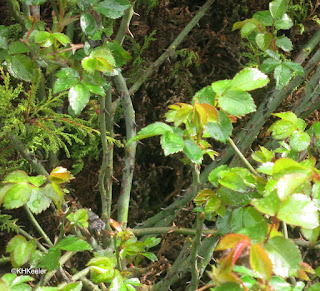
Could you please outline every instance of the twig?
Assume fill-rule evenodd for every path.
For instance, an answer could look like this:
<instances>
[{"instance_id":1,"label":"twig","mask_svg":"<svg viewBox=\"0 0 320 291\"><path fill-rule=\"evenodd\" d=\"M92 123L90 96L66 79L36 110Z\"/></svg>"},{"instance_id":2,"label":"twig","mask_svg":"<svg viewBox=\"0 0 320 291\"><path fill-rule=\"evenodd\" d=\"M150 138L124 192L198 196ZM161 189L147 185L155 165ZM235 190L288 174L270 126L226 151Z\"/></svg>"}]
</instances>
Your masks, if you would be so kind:
<instances>
[{"instance_id":1,"label":"twig","mask_svg":"<svg viewBox=\"0 0 320 291\"><path fill-rule=\"evenodd\" d=\"M171 44L167 50L152 64L150 66L144 73L132 86L129 90L131 96L132 95L133 95L147 79L152 74L156 71L159 67L176 49L188 34L193 28L193 27L197 25L199 21L214 2L216 0L208 0L199 10L195 16L193 18L181 32L177 37Z\"/></svg>"},{"instance_id":2,"label":"twig","mask_svg":"<svg viewBox=\"0 0 320 291\"><path fill-rule=\"evenodd\" d=\"M137 236L150 235L152 234L155 235L170 233L174 233L186 235L195 235L197 230L189 228L171 227L151 227L149 228L140 228L134 229L128 228L126 229L130 231ZM218 230L214 229L204 229L203 228L202 233L206 235L216 235L219 233Z\"/></svg>"},{"instance_id":3,"label":"twig","mask_svg":"<svg viewBox=\"0 0 320 291\"><path fill-rule=\"evenodd\" d=\"M34 237L29 234L25 231L23 229L19 228L19 233L23 235L25 237L30 240L34 239ZM48 250L37 240L35 240L38 247L42 252L47 253L48 253Z\"/></svg>"},{"instance_id":4,"label":"twig","mask_svg":"<svg viewBox=\"0 0 320 291\"><path fill-rule=\"evenodd\" d=\"M53 246L53 244L38 222L37 221L32 213L28 207L29 206L24 205L24 208L28 216L32 223L39 233L43 238L49 246Z\"/></svg>"}]
</instances>

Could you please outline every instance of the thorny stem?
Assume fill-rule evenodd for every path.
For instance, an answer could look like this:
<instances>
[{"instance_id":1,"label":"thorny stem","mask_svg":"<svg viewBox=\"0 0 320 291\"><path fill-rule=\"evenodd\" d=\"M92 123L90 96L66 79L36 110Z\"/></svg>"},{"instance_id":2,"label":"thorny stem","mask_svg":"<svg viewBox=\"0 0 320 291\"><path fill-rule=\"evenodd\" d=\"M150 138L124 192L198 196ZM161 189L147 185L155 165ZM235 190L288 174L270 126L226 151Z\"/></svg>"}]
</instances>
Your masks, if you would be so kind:
<instances>
[{"instance_id":1,"label":"thorny stem","mask_svg":"<svg viewBox=\"0 0 320 291\"><path fill-rule=\"evenodd\" d=\"M196 231L193 241L190 258L191 267L191 274L192 276L190 285L188 289L189 291L195 290L198 288L199 280L198 259L198 253L201 241L202 230L204 218L204 213L197 212L196 225L195 229ZM195 189L195 193L198 193L200 186L200 180L199 182L200 172L198 166L199 165L194 165L193 174L193 188Z\"/></svg>"},{"instance_id":2,"label":"thorny stem","mask_svg":"<svg viewBox=\"0 0 320 291\"><path fill-rule=\"evenodd\" d=\"M259 173L254 169L248 161L243 155L236 145L235 144L231 138L229 138L228 141L229 143L240 158L253 174L259 177L260 177Z\"/></svg>"},{"instance_id":3,"label":"thorny stem","mask_svg":"<svg viewBox=\"0 0 320 291\"><path fill-rule=\"evenodd\" d=\"M136 146L137 142L133 142L125 148L125 167L123 171L122 184L121 183L120 195L118 205L118 222L125 226L126 226L128 219L128 214L130 198L130 194L131 190L135 160ZM125 80L120 73L114 80L118 91L121 95L121 102L124 109L124 113L126 130L126 136L127 140L128 140L135 136L136 132L135 113Z\"/></svg>"},{"instance_id":4,"label":"thorny stem","mask_svg":"<svg viewBox=\"0 0 320 291\"><path fill-rule=\"evenodd\" d=\"M128 228L126 229L130 231L137 236L149 235L151 234L156 235L170 233L174 233L186 235L195 235L197 230L189 228L169 227L151 227L149 228L140 228L134 229ZM206 229L201 231L205 235L216 235L219 233L218 230L214 229Z\"/></svg>"},{"instance_id":5,"label":"thorny stem","mask_svg":"<svg viewBox=\"0 0 320 291\"><path fill-rule=\"evenodd\" d=\"M203 17L205 13L210 7L214 2L216 0L208 0L199 10L197 13L193 18L181 32L177 37L171 44L167 50L156 60L132 86L129 90L131 96L132 95L133 95L147 79L152 74L156 71L159 67L176 49L187 35L193 28L195 26L199 23L199 20Z\"/></svg>"},{"instance_id":6,"label":"thorny stem","mask_svg":"<svg viewBox=\"0 0 320 291\"><path fill-rule=\"evenodd\" d=\"M38 222L37 221L32 213L28 207L28 206L25 205L24 208L28 216L32 223L39 233L50 247L54 245L53 244Z\"/></svg>"},{"instance_id":7,"label":"thorny stem","mask_svg":"<svg viewBox=\"0 0 320 291\"><path fill-rule=\"evenodd\" d=\"M72 281L74 282L85 276L89 273L90 269L89 267L86 268L78 272L72 276ZM65 282L61 284L57 287L60 289L62 289L69 283Z\"/></svg>"}]
</instances>

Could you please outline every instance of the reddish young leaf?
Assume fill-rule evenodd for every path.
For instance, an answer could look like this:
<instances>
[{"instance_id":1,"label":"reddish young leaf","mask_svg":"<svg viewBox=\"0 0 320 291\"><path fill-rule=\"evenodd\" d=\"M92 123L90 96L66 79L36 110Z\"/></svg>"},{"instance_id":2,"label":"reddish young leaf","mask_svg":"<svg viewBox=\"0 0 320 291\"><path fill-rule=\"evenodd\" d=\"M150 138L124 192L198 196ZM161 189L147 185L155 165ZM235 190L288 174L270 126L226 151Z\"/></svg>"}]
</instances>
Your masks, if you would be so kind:
<instances>
[{"instance_id":1,"label":"reddish young leaf","mask_svg":"<svg viewBox=\"0 0 320 291\"><path fill-rule=\"evenodd\" d=\"M260 278L262 278L267 281L271 280L272 270L272 263L267 253L264 249L260 244L256 244L250 247L250 264L252 268Z\"/></svg>"},{"instance_id":2,"label":"reddish young leaf","mask_svg":"<svg viewBox=\"0 0 320 291\"><path fill-rule=\"evenodd\" d=\"M251 245L251 241L246 240L242 240L234 247L233 251L232 263L232 267L234 266L237 260L245 250L247 247Z\"/></svg>"},{"instance_id":3,"label":"reddish young leaf","mask_svg":"<svg viewBox=\"0 0 320 291\"><path fill-rule=\"evenodd\" d=\"M209 104L203 103L197 105L201 106L204 109L207 114L208 120L208 122L218 122L218 113L217 109L213 106Z\"/></svg>"},{"instance_id":4,"label":"reddish young leaf","mask_svg":"<svg viewBox=\"0 0 320 291\"><path fill-rule=\"evenodd\" d=\"M222 250L226 250L235 247L239 242L244 241L248 241L250 246L251 241L249 237L245 235L232 233L224 236L220 241L218 245L215 250L218 251Z\"/></svg>"}]
</instances>

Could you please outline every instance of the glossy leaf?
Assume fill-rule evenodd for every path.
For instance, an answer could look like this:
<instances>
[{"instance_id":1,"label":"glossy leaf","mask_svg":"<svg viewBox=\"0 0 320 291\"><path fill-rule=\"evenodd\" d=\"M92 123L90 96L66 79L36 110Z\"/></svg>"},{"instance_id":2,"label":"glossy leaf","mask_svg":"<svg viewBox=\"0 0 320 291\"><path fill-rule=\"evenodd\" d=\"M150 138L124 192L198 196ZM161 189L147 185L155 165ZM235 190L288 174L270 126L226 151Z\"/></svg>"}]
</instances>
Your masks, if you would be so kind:
<instances>
[{"instance_id":1,"label":"glossy leaf","mask_svg":"<svg viewBox=\"0 0 320 291\"><path fill-rule=\"evenodd\" d=\"M301 228L302 233L305 238L314 246L316 243L320 234L320 226L317 227L313 229L309 229Z\"/></svg>"},{"instance_id":2,"label":"glossy leaf","mask_svg":"<svg viewBox=\"0 0 320 291\"><path fill-rule=\"evenodd\" d=\"M28 262L32 254L36 249L36 245L35 240L32 240L28 241L21 235L15 235L9 242L5 251L10 253L10 257L11 261L13 267L18 268Z\"/></svg>"},{"instance_id":3,"label":"glossy leaf","mask_svg":"<svg viewBox=\"0 0 320 291\"><path fill-rule=\"evenodd\" d=\"M256 12L253 16L253 18L257 19L258 21L262 23L266 26L272 26L273 24L273 18L269 10L265 10L267 11L260 11Z\"/></svg>"},{"instance_id":4,"label":"glossy leaf","mask_svg":"<svg viewBox=\"0 0 320 291\"><path fill-rule=\"evenodd\" d=\"M22 183L18 183L11 188L11 189L7 191L4 198L3 203L4 208L9 209L19 208L20 207L24 205L29 199L30 198L33 187L29 184L21 182Z\"/></svg>"},{"instance_id":5,"label":"glossy leaf","mask_svg":"<svg viewBox=\"0 0 320 291\"><path fill-rule=\"evenodd\" d=\"M272 137L275 139L284 139L288 137L294 133L296 131L297 127L295 124L290 121L284 120L278 120L269 128L267 132L269 133L272 132Z\"/></svg>"},{"instance_id":6,"label":"glossy leaf","mask_svg":"<svg viewBox=\"0 0 320 291\"><path fill-rule=\"evenodd\" d=\"M183 149L184 154L194 163L199 164L201 164L203 157L203 156L202 152L200 148L194 141L190 140L186 140L184 141L185 145Z\"/></svg>"},{"instance_id":7,"label":"glossy leaf","mask_svg":"<svg viewBox=\"0 0 320 291\"><path fill-rule=\"evenodd\" d=\"M80 25L82 30L86 35L93 36L97 30L98 29L97 24L92 14L88 13L82 13L80 19Z\"/></svg>"},{"instance_id":8,"label":"glossy leaf","mask_svg":"<svg viewBox=\"0 0 320 291\"><path fill-rule=\"evenodd\" d=\"M53 42L51 38L49 37L51 36L49 32L45 31L38 31L36 35L35 36L35 42L39 44L40 46L44 47L48 47L52 46Z\"/></svg>"},{"instance_id":9,"label":"glossy leaf","mask_svg":"<svg viewBox=\"0 0 320 291\"><path fill-rule=\"evenodd\" d=\"M289 61L285 61L287 62L283 62L284 65L288 67L292 71L297 73L303 77L305 76L304 68L299 64L295 62Z\"/></svg>"},{"instance_id":10,"label":"glossy leaf","mask_svg":"<svg viewBox=\"0 0 320 291\"><path fill-rule=\"evenodd\" d=\"M34 62L27 56L26 55L16 54L18 55L9 56L6 58L8 70L13 77L27 82L31 82L34 75L34 71L36 70L36 66Z\"/></svg>"},{"instance_id":11,"label":"glossy leaf","mask_svg":"<svg viewBox=\"0 0 320 291\"><path fill-rule=\"evenodd\" d=\"M276 89L280 89L286 85L287 85L289 81L291 78L291 73L290 69L286 66L282 64L281 64L277 66L274 71L274 77L276 81Z\"/></svg>"},{"instance_id":12,"label":"glossy leaf","mask_svg":"<svg viewBox=\"0 0 320 291\"><path fill-rule=\"evenodd\" d=\"M92 248L88 243L81 239L75 236L71 235L69 235L56 244L55 247L66 251L72 251L76 252L88 250L92 250Z\"/></svg>"},{"instance_id":13,"label":"glossy leaf","mask_svg":"<svg viewBox=\"0 0 320 291\"><path fill-rule=\"evenodd\" d=\"M35 186L39 187L43 185L47 180L47 177L43 175L37 175L39 176L35 176L29 177L29 182Z\"/></svg>"},{"instance_id":14,"label":"glossy leaf","mask_svg":"<svg viewBox=\"0 0 320 291\"><path fill-rule=\"evenodd\" d=\"M217 81L213 83L212 83L211 87L213 91L219 95L221 95L229 88L231 84L231 80L219 80L221 81Z\"/></svg>"},{"instance_id":15,"label":"glossy leaf","mask_svg":"<svg viewBox=\"0 0 320 291\"><path fill-rule=\"evenodd\" d=\"M180 107L177 111L173 119L175 127L177 127L183 123L185 123L189 116L192 112L193 111L193 107L191 105L182 103L181 102Z\"/></svg>"},{"instance_id":16,"label":"glossy leaf","mask_svg":"<svg viewBox=\"0 0 320 291\"><path fill-rule=\"evenodd\" d=\"M255 103L250 94L244 91L240 90L235 90L231 89L226 91L223 95L218 98L219 106L225 111L230 114L238 117L242 117L244 115L255 111L256 109Z\"/></svg>"},{"instance_id":17,"label":"glossy leaf","mask_svg":"<svg viewBox=\"0 0 320 291\"><path fill-rule=\"evenodd\" d=\"M260 146L260 151L257 151L252 154L252 158L256 161L261 163L265 163L269 162L273 159L275 155L273 151L269 151L269 150L262 146Z\"/></svg>"},{"instance_id":18,"label":"glossy leaf","mask_svg":"<svg viewBox=\"0 0 320 291\"><path fill-rule=\"evenodd\" d=\"M211 171L208 177L209 182L213 184L214 187L218 187L218 181L220 178L220 173L225 170L229 168L228 167L227 165L222 165L218 167Z\"/></svg>"},{"instance_id":19,"label":"glossy leaf","mask_svg":"<svg viewBox=\"0 0 320 291\"><path fill-rule=\"evenodd\" d=\"M293 47L292 43L290 39L284 36L282 36L276 39L276 43L277 47L281 48L283 51L288 52L292 50L293 48Z\"/></svg>"},{"instance_id":20,"label":"glossy leaf","mask_svg":"<svg viewBox=\"0 0 320 291\"><path fill-rule=\"evenodd\" d=\"M273 269L272 263L267 253L263 247L259 244L256 244L251 246L250 251L250 263L251 267L256 274L259 278L263 278L264 280L268 281L271 279L272 271L272 267Z\"/></svg>"},{"instance_id":21,"label":"glossy leaf","mask_svg":"<svg viewBox=\"0 0 320 291\"><path fill-rule=\"evenodd\" d=\"M247 236L251 238L252 243L260 243L264 241L265 241L266 238L268 233L268 225L265 221L261 221L261 222L255 224L251 226L246 227L242 227L237 233L242 234Z\"/></svg>"},{"instance_id":22,"label":"glossy leaf","mask_svg":"<svg viewBox=\"0 0 320 291\"><path fill-rule=\"evenodd\" d=\"M211 195L208 200L205 206L205 213L215 213L215 211L219 208L221 204L221 200L215 195Z\"/></svg>"},{"instance_id":23,"label":"glossy leaf","mask_svg":"<svg viewBox=\"0 0 320 291\"><path fill-rule=\"evenodd\" d=\"M277 215L278 219L282 220L287 223L293 225L302 227L308 229L313 229L319 226L319 215L318 210L315 204L311 200L308 196L301 194L293 194L286 200L282 202L278 211Z\"/></svg>"},{"instance_id":24,"label":"glossy leaf","mask_svg":"<svg viewBox=\"0 0 320 291\"><path fill-rule=\"evenodd\" d=\"M294 173L290 174L284 175L279 179L278 184L278 195L280 199L280 200L284 200L288 198L291 194L296 193L297 193L297 189L302 186L309 180L311 180L312 176L311 175L307 175L304 173Z\"/></svg>"},{"instance_id":25,"label":"glossy leaf","mask_svg":"<svg viewBox=\"0 0 320 291\"><path fill-rule=\"evenodd\" d=\"M208 188L200 190L194 199L195 204L198 206L200 206L208 201L211 196L215 196L215 194L213 190L211 189L206 189Z\"/></svg>"},{"instance_id":26,"label":"glossy leaf","mask_svg":"<svg viewBox=\"0 0 320 291\"><path fill-rule=\"evenodd\" d=\"M29 182L29 178L26 172L20 170L16 170L8 174L3 181L3 183L21 183L19 182L27 183Z\"/></svg>"},{"instance_id":27,"label":"glossy leaf","mask_svg":"<svg viewBox=\"0 0 320 291\"><path fill-rule=\"evenodd\" d=\"M251 192L245 193L241 193L237 192L225 187L221 187L216 191L217 196L221 199L222 203L226 205L239 206L245 206L249 204L252 198L257 197L257 193L253 191Z\"/></svg>"},{"instance_id":28,"label":"glossy leaf","mask_svg":"<svg viewBox=\"0 0 320 291\"><path fill-rule=\"evenodd\" d=\"M272 40L272 36L271 33L260 33L256 35L256 42L259 48L264 51L268 49L270 45Z\"/></svg>"},{"instance_id":29,"label":"glossy leaf","mask_svg":"<svg viewBox=\"0 0 320 291\"><path fill-rule=\"evenodd\" d=\"M264 61L263 62L260 67L260 70L266 73L269 73L273 71L281 62L282 61L271 58L269 58Z\"/></svg>"},{"instance_id":30,"label":"glossy leaf","mask_svg":"<svg viewBox=\"0 0 320 291\"><path fill-rule=\"evenodd\" d=\"M232 124L229 117L222 111L219 111L219 116L218 123L212 122L208 122L206 126L207 131L210 136L218 141L225 143L229 137L232 133L232 128L233 130Z\"/></svg>"},{"instance_id":31,"label":"glossy leaf","mask_svg":"<svg viewBox=\"0 0 320 291\"><path fill-rule=\"evenodd\" d=\"M257 89L263 87L267 84L268 84L269 80L268 76L263 73L257 69L255 68L245 68L235 75L230 84L230 88L237 90L249 91Z\"/></svg>"},{"instance_id":32,"label":"glossy leaf","mask_svg":"<svg viewBox=\"0 0 320 291\"><path fill-rule=\"evenodd\" d=\"M86 209L79 209L74 213L70 213L67 217L69 221L70 221L72 225L74 225L78 227L88 227L88 213Z\"/></svg>"},{"instance_id":33,"label":"glossy leaf","mask_svg":"<svg viewBox=\"0 0 320 291\"><path fill-rule=\"evenodd\" d=\"M215 250L217 251L226 250L235 247L239 242L244 241L251 243L250 242L250 238L246 236L241 234L236 234L232 233L227 235L226 235L223 237L222 237L217 246Z\"/></svg>"},{"instance_id":34,"label":"glossy leaf","mask_svg":"<svg viewBox=\"0 0 320 291\"><path fill-rule=\"evenodd\" d=\"M9 44L8 53L12 55L13 54L25 53L30 52L30 50L29 48L24 42L20 41L15 41Z\"/></svg>"},{"instance_id":35,"label":"glossy leaf","mask_svg":"<svg viewBox=\"0 0 320 291\"><path fill-rule=\"evenodd\" d=\"M311 140L310 136L306 133L305 132L295 131L290 137L290 145L293 151L302 151L307 149L310 144Z\"/></svg>"},{"instance_id":36,"label":"glossy leaf","mask_svg":"<svg viewBox=\"0 0 320 291\"><path fill-rule=\"evenodd\" d=\"M72 109L76 115L80 114L89 101L90 94L88 89L82 84L76 84L76 85L70 88L68 96L69 103Z\"/></svg>"},{"instance_id":37,"label":"glossy leaf","mask_svg":"<svg viewBox=\"0 0 320 291\"><path fill-rule=\"evenodd\" d=\"M201 89L201 90L196 93L192 100L192 102L193 104L196 99L200 104L209 104L213 106L215 105L215 97L216 93L213 91L212 86L208 86Z\"/></svg>"},{"instance_id":38,"label":"glossy leaf","mask_svg":"<svg viewBox=\"0 0 320 291\"><path fill-rule=\"evenodd\" d=\"M288 0L275 0L269 3L269 9L271 14L274 19L281 18L283 15L287 10Z\"/></svg>"},{"instance_id":39,"label":"glossy leaf","mask_svg":"<svg viewBox=\"0 0 320 291\"><path fill-rule=\"evenodd\" d=\"M171 132L168 131L162 135L160 140L162 148L164 152L165 156L179 152L183 150L184 146L184 141L182 137L182 136L175 134Z\"/></svg>"},{"instance_id":40,"label":"glossy leaf","mask_svg":"<svg viewBox=\"0 0 320 291\"><path fill-rule=\"evenodd\" d=\"M251 173L246 169L242 168L231 168L233 169L229 169L222 171L224 172L220 172L220 176L219 183L224 186L235 191L245 193L248 191L248 187L254 188L255 186L255 180Z\"/></svg>"},{"instance_id":41,"label":"glossy leaf","mask_svg":"<svg viewBox=\"0 0 320 291\"><path fill-rule=\"evenodd\" d=\"M265 214L267 214L271 216L275 216L280 206L280 200L276 192L275 191L267 195L260 199L254 199L251 201L251 205L252 205L259 211Z\"/></svg>"},{"instance_id":42,"label":"glossy leaf","mask_svg":"<svg viewBox=\"0 0 320 291\"><path fill-rule=\"evenodd\" d=\"M66 183L73 179L74 179L74 177L66 168L60 167L56 167L56 168L52 170L49 176L49 180L57 184Z\"/></svg>"},{"instance_id":43,"label":"glossy leaf","mask_svg":"<svg viewBox=\"0 0 320 291\"><path fill-rule=\"evenodd\" d=\"M130 2L126 0L108 0L97 3L93 7L93 9L103 15L112 19L116 19L120 17L124 14L124 11L130 7Z\"/></svg>"},{"instance_id":44,"label":"glossy leaf","mask_svg":"<svg viewBox=\"0 0 320 291\"><path fill-rule=\"evenodd\" d=\"M62 33L54 32L56 33L52 33L52 37L56 40L60 42L63 46L65 46L70 43L71 43L71 39L70 41L69 37Z\"/></svg>"},{"instance_id":45,"label":"glossy leaf","mask_svg":"<svg viewBox=\"0 0 320 291\"><path fill-rule=\"evenodd\" d=\"M107 282L113 278L115 270L114 269L116 265L116 263L111 258L107 257L96 257L92 259L91 259L87 265L90 267L90 277L92 282L96 283Z\"/></svg>"},{"instance_id":46,"label":"glossy leaf","mask_svg":"<svg viewBox=\"0 0 320 291\"><path fill-rule=\"evenodd\" d=\"M244 24L241 29L241 34L242 38L246 38L247 37L256 30L259 24L259 22L257 20L253 19L254 20L256 21L249 21Z\"/></svg>"},{"instance_id":47,"label":"glossy leaf","mask_svg":"<svg viewBox=\"0 0 320 291\"><path fill-rule=\"evenodd\" d=\"M273 174L274 178L278 178L284 175L294 173L301 173L306 175L310 175L312 174L312 170L307 168L295 161L291 159L287 158L283 158L279 159L275 162L273 170Z\"/></svg>"},{"instance_id":48,"label":"glossy leaf","mask_svg":"<svg viewBox=\"0 0 320 291\"><path fill-rule=\"evenodd\" d=\"M109 42L108 41L107 46L110 50L115 60L115 65L119 67L123 66L124 65L132 59L131 55L119 44L115 41L111 42Z\"/></svg>"},{"instance_id":49,"label":"glossy leaf","mask_svg":"<svg viewBox=\"0 0 320 291\"><path fill-rule=\"evenodd\" d=\"M286 30L290 29L293 25L293 22L289 16L285 13L280 19L276 19L274 24L275 24L276 29L280 30L281 29Z\"/></svg>"},{"instance_id":50,"label":"glossy leaf","mask_svg":"<svg viewBox=\"0 0 320 291\"><path fill-rule=\"evenodd\" d=\"M265 248L273 264L273 271L278 277L286 278L290 276L294 276L300 268L299 264L302 262L301 254L297 246L290 240L283 237L278 236L267 240L269 241L265 244Z\"/></svg>"},{"instance_id":51,"label":"glossy leaf","mask_svg":"<svg viewBox=\"0 0 320 291\"><path fill-rule=\"evenodd\" d=\"M85 81L86 80L82 80L81 84L85 86L89 91L97 95L103 96L104 98L105 94L105 91L103 87L98 85L94 85Z\"/></svg>"},{"instance_id":52,"label":"glossy leaf","mask_svg":"<svg viewBox=\"0 0 320 291\"><path fill-rule=\"evenodd\" d=\"M31 194L29 201L28 200L27 205L31 211L35 214L38 214L42 212L47 209L50 205L51 201L46 195L45 191L43 189L45 188L33 188Z\"/></svg>"},{"instance_id":53,"label":"glossy leaf","mask_svg":"<svg viewBox=\"0 0 320 291\"><path fill-rule=\"evenodd\" d=\"M168 125L164 123L160 122L156 122L154 123L149 125L139 131L137 135L129 140L126 144L127 147L130 144L134 141L139 140L150 137L160 135L166 134L164 133L169 132L173 133L173 129Z\"/></svg>"}]
</instances>

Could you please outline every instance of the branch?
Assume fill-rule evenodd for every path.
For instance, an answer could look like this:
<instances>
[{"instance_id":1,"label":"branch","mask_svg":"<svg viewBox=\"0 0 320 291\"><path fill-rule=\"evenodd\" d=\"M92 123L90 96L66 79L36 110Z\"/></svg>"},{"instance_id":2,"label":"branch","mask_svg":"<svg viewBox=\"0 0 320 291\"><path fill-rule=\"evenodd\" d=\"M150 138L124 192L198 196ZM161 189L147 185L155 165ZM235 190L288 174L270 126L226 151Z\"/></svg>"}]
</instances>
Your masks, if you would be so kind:
<instances>
[{"instance_id":1,"label":"branch","mask_svg":"<svg viewBox=\"0 0 320 291\"><path fill-rule=\"evenodd\" d=\"M11 135L7 138L9 138L12 144L17 151L24 159L28 161L31 166L38 174L47 176L48 178L49 174L45 169L43 165L38 161L36 157L30 155L30 154L25 148L21 141L19 140L17 136L13 135Z\"/></svg>"},{"instance_id":2,"label":"branch","mask_svg":"<svg viewBox=\"0 0 320 291\"><path fill-rule=\"evenodd\" d=\"M147 79L150 75L154 73L165 60L175 51L177 47L184 39L193 28L193 27L197 25L199 21L204 15L207 10L208 10L215 0L208 0L199 10L197 13L193 18L181 32L177 37L171 44L167 50L154 62L132 86L129 90L131 96L132 95L133 95Z\"/></svg>"},{"instance_id":3,"label":"branch","mask_svg":"<svg viewBox=\"0 0 320 291\"><path fill-rule=\"evenodd\" d=\"M118 222L124 225L126 225L128 218L128 212L130 199L130 195L132 184L133 174L135 162L136 142L134 142L125 148L125 167L123 171L123 175L122 180L119 200L118 207ZM125 123L126 127L126 139L128 140L135 136L136 134L135 112L132 103L127 86L125 80L121 74L120 74L114 78L114 79L118 92L120 92L122 106L124 110Z\"/></svg>"},{"instance_id":4,"label":"branch","mask_svg":"<svg viewBox=\"0 0 320 291\"><path fill-rule=\"evenodd\" d=\"M149 228L141 228L135 229L127 228L127 230L131 231L134 235L138 236L149 235L153 234L154 235L174 233L186 235L195 235L197 230L188 228L172 227L151 227ZM215 229L203 229L201 234L208 235L212 235L216 236L219 232Z\"/></svg>"}]
</instances>

